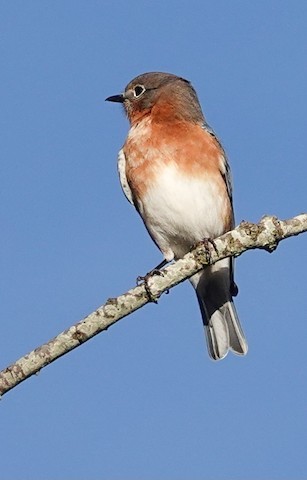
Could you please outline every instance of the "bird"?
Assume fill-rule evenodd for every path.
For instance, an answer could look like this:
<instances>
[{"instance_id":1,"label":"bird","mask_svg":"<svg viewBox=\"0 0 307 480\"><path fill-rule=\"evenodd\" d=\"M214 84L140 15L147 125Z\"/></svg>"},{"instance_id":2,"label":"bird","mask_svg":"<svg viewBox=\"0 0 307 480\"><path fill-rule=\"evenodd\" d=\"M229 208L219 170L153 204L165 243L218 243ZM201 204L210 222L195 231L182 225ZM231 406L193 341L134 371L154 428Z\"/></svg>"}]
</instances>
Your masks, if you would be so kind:
<instances>
[{"instance_id":1,"label":"bird","mask_svg":"<svg viewBox=\"0 0 307 480\"><path fill-rule=\"evenodd\" d=\"M163 255L163 260L156 268L161 268L170 262L181 258L199 242L217 237L234 228L234 217L231 173L226 154L220 141L206 120L195 90L190 81L174 74L162 72L150 72L139 75L129 82L122 93L110 96L105 101L121 103L130 123L130 128L125 142L118 155L118 172L123 193L140 215L150 236ZM234 263L233 258L225 258L193 275L189 280L196 291L206 335L209 356L214 360L221 360L231 351L239 355L246 355L248 347L233 300L238 292L233 273Z\"/></svg>"}]
</instances>

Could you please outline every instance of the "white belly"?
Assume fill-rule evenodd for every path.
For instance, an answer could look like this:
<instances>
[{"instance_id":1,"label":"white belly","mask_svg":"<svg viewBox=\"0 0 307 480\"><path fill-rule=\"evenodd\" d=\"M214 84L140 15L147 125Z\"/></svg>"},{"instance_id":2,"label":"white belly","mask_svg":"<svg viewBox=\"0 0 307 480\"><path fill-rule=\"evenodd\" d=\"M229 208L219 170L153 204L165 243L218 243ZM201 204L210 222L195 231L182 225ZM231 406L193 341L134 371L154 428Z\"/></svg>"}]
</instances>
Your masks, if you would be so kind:
<instances>
[{"instance_id":1,"label":"white belly","mask_svg":"<svg viewBox=\"0 0 307 480\"><path fill-rule=\"evenodd\" d=\"M199 178L186 178L174 164L165 167L162 173L157 178L154 186L148 190L139 207L140 212L149 231L155 241L168 260L172 257L180 257L189 251L192 246L206 237L215 238L224 232L223 219L226 205L225 196L220 194L215 183L203 176Z\"/></svg>"}]
</instances>

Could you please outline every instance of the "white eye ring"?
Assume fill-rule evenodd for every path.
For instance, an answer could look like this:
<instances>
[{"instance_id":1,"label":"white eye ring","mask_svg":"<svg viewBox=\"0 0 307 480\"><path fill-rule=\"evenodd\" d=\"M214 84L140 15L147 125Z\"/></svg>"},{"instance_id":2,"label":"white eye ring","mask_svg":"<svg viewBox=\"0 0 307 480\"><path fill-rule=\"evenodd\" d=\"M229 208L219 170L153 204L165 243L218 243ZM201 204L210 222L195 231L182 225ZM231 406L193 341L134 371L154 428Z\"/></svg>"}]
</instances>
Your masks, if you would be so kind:
<instances>
[{"instance_id":1,"label":"white eye ring","mask_svg":"<svg viewBox=\"0 0 307 480\"><path fill-rule=\"evenodd\" d=\"M144 86L142 85L136 85L133 90L134 97L137 98L141 96L146 90Z\"/></svg>"}]
</instances>

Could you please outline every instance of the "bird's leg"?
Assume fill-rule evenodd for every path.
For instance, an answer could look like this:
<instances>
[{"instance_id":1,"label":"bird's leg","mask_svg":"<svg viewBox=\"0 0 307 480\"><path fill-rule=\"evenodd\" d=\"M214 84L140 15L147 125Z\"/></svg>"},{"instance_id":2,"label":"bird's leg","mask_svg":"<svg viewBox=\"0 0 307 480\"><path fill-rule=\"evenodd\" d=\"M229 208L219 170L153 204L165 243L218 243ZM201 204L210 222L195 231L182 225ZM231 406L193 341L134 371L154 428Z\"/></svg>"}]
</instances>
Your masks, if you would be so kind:
<instances>
[{"instance_id":1,"label":"bird's leg","mask_svg":"<svg viewBox=\"0 0 307 480\"><path fill-rule=\"evenodd\" d=\"M138 276L136 280L138 286L142 281L144 283L144 287L147 295L150 302L157 303L150 290L148 283L149 278L154 275L163 275L163 273L160 269L164 267L167 263L170 263L165 259L161 262L154 268L144 276Z\"/></svg>"},{"instance_id":2,"label":"bird's leg","mask_svg":"<svg viewBox=\"0 0 307 480\"><path fill-rule=\"evenodd\" d=\"M154 268L150 271L144 276L138 276L137 279L137 285L138 283L143 281L148 280L150 276L157 275L163 275L163 273L160 269L164 267L167 263L170 263L165 259L161 262Z\"/></svg>"}]
</instances>

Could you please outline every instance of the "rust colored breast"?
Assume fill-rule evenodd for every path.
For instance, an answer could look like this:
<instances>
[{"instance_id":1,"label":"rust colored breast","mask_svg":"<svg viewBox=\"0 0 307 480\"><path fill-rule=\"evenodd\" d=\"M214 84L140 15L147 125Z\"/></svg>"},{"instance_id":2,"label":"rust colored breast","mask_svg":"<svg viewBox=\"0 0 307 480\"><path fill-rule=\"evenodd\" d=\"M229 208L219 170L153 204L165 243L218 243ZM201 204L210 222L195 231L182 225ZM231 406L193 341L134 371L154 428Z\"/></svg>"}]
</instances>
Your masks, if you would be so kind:
<instances>
[{"instance_id":1,"label":"rust colored breast","mask_svg":"<svg viewBox=\"0 0 307 480\"><path fill-rule=\"evenodd\" d=\"M179 170L188 176L203 178L204 182L213 180L217 183L220 193L225 199L225 228L230 229L232 225L232 212L225 182L223 178L224 170L224 155L218 143L212 135L201 127L203 126L193 123L174 120L172 115L172 121L167 121L169 111L160 110L159 115L149 116L137 125L131 128L123 150L126 158L126 174L129 185L136 200L141 200L150 188L154 187L155 183L159 181L159 172L166 166L173 164Z\"/></svg>"}]
</instances>

